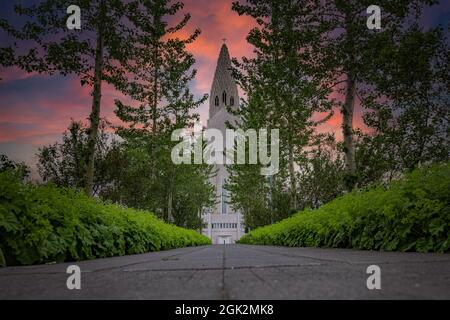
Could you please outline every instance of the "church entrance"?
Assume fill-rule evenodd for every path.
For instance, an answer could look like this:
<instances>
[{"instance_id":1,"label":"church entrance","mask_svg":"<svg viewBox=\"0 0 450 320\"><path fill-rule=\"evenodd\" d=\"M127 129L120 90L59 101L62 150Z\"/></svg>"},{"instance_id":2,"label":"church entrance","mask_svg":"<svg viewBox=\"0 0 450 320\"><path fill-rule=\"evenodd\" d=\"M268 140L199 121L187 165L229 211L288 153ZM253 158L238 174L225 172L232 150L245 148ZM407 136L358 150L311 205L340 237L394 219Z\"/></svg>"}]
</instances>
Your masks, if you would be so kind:
<instances>
[{"instance_id":1,"label":"church entrance","mask_svg":"<svg viewBox=\"0 0 450 320\"><path fill-rule=\"evenodd\" d=\"M231 236L218 236L218 244L231 244Z\"/></svg>"}]
</instances>

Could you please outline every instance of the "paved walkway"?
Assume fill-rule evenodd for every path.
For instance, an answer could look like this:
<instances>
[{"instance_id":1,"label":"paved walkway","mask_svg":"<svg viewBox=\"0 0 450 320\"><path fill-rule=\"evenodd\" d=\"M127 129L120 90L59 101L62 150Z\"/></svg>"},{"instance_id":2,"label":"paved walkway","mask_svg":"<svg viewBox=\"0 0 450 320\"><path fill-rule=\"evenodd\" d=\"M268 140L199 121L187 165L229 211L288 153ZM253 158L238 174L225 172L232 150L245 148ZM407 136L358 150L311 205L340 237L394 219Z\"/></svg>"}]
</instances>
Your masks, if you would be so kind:
<instances>
[{"instance_id":1,"label":"paved walkway","mask_svg":"<svg viewBox=\"0 0 450 320\"><path fill-rule=\"evenodd\" d=\"M450 299L450 254L432 254L377 252L342 249L294 248L263 246L235 245L216 245L180 249L137 255L92 260L76 263L81 269L81 290L68 290L66 286L66 267L73 263L19 267L0 268L0 299ZM368 290L366 284L367 277L366 268L374 263L381 268L381 290Z\"/></svg>"}]
</instances>

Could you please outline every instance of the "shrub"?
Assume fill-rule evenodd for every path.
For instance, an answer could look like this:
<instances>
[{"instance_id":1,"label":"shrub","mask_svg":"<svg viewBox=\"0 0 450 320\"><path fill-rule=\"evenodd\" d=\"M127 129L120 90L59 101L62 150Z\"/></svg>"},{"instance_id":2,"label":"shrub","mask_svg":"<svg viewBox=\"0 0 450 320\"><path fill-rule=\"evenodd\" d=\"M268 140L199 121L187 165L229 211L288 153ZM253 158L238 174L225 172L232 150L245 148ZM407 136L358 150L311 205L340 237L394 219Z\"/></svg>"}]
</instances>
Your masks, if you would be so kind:
<instances>
[{"instance_id":1,"label":"shrub","mask_svg":"<svg viewBox=\"0 0 450 320\"><path fill-rule=\"evenodd\" d=\"M259 228L242 237L239 243L273 245L353 248L375 250L433 252L448 252L450 247L450 164L441 164L418 169L406 175L400 180L393 182L387 187L377 186L367 190L358 190L336 199L316 210L305 210L275 224Z\"/></svg>"},{"instance_id":2,"label":"shrub","mask_svg":"<svg viewBox=\"0 0 450 320\"><path fill-rule=\"evenodd\" d=\"M140 253L186 246L209 244L210 240L194 231L167 224L155 217L152 213L123 207L112 204L106 204L71 189L63 189L52 185L38 186L21 182L19 177L12 171L0 172L0 265L30 264L79 260Z\"/></svg>"}]
</instances>

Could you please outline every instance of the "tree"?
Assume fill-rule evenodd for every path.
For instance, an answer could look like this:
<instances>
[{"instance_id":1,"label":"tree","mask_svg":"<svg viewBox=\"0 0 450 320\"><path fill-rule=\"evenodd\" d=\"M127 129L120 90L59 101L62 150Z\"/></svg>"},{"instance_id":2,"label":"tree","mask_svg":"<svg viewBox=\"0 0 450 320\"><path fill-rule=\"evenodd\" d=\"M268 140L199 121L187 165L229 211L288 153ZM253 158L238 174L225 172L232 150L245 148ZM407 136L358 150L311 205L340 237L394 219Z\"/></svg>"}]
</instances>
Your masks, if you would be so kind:
<instances>
[{"instance_id":1,"label":"tree","mask_svg":"<svg viewBox=\"0 0 450 320\"><path fill-rule=\"evenodd\" d=\"M387 44L378 56L373 56L374 65L378 66L367 76L373 85L374 89L364 94L363 105L367 110L364 117L365 123L374 130L372 141L385 150L386 156L379 161L390 170L383 170L390 176L406 171L411 171L421 165L434 162L448 161L450 157L450 124L449 94L450 49L441 27L423 31L415 23L395 38L383 39Z\"/></svg>"},{"instance_id":2,"label":"tree","mask_svg":"<svg viewBox=\"0 0 450 320\"><path fill-rule=\"evenodd\" d=\"M396 146L385 139L382 135L375 133L364 133L359 130L355 132L355 149L356 171L357 183L360 188L371 185L385 182L387 183L396 178L398 178L398 174L402 172L401 165L396 159L395 152Z\"/></svg>"},{"instance_id":3,"label":"tree","mask_svg":"<svg viewBox=\"0 0 450 320\"><path fill-rule=\"evenodd\" d=\"M14 65L14 53L11 47L0 47L0 66L5 67L10 67L10 66ZM0 76L0 80L2 80L2 79Z\"/></svg>"},{"instance_id":4,"label":"tree","mask_svg":"<svg viewBox=\"0 0 450 320\"><path fill-rule=\"evenodd\" d=\"M30 171L29 167L23 162L17 162L10 159L5 155L1 153L0 158L0 172L10 171L12 172L23 180L27 179L29 177Z\"/></svg>"},{"instance_id":5,"label":"tree","mask_svg":"<svg viewBox=\"0 0 450 320\"><path fill-rule=\"evenodd\" d=\"M207 181L210 167L202 165L175 165L170 158L171 150L178 143L170 140L173 130L192 127L199 116L192 111L206 100L206 95L199 99L195 99L189 88L189 84L196 74L196 70L192 68L195 62L194 57L186 50L186 46L196 40L200 32L196 30L184 40L176 34L184 28L190 18L190 14L185 14L182 21L170 27L166 21L177 14L184 6L179 2L171 4L168 0L136 2L130 10L129 19L140 35L134 39L135 45L133 61L130 65L129 71L133 73L136 81L130 84L127 91L137 105L127 105L120 101L116 101L116 115L126 124L118 128L117 133L125 140L126 146L131 155L128 161L132 166L131 172L141 176L137 179L142 187L135 198L135 203L154 211L167 221L174 221L179 224L200 227L198 219L187 216L188 212L198 216L202 205L209 205L212 191ZM126 189L135 186L126 182L121 187ZM182 202L189 198L199 200L195 205L192 201Z\"/></svg>"},{"instance_id":6,"label":"tree","mask_svg":"<svg viewBox=\"0 0 450 320\"><path fill-rule=\"evenodd\" d=\"M56 142L50 145L41 147L37 153L38 161L37 167L40 175L44 182L52 182L61 187L69 187L82 190L84 185L84 169L88 154L89 128L81 123L72 120L67 131L63 133L62 142ZM119 147L119 143L106 132L108 125L107 121L100 121L99 132L96 140L95 165L95 173L93 181L93 192L98 195L109 183L108 179L110 170L115 170L112 159L115 149Z\"/></svg>"},{"instance_id":7,"label":"tree","mask_svg":"<svg viewBox=\"0 0 450 320\"><path fill-rule=\"evenodd\" d=\"M69 30L66 25L67 21L67 1L59 0L45 0L38 4L27 7L16 5L14 10L18 15L27 17L26 23L20 28L15 27L13 23L4 19L0 20L0 27L16 40L24 42L21 48L28 48L24 53L19 48L17 44L13 47L0 47L1 57L8 58L10 62L29 72L34 71L51 75L58 73L64 76L71 74L77 75L80 79L81 84L91 87L92 106L89 118L90 123L83 185L87 194L91 195L93 191L95 149L100 119L100 113L102 85L104 81L113 85L121 90L126 82L123 66L128 58L133 42L128 40L135 35L133 29L128 26L126 15L134 1L127 3L120 1L109 1L103 0L78 2L82 16L82 24L81 29ZM15 51L13 58L11 49ZM29 47L28 42L33 44Z\"/></svg>"},{"instance_id":8,"label":"tree","mask_svg":"<svg viewBox=\"0 0 450 320\"><path fill-rule=\"evenodd\" d=\"M298 172L301 189L300 192L301 195L302 209L307 207L316 209L326 203L343 194L345 187L343 183L344 167L344 163L342 153L338 150L338 146L335 141L334 136L330 135L317 135L310 147L305 152L305 160L300 163Z\"/></svg>"},{"instance_id":9,"label":"tree","mask_svg":"<svg viewBox=\"0 0 450 320\"><path fill-rule=\"evenodd\" d=\"M248 129L278 129L280 138L280 171L268 179L264 177L252 177L261 165L246 166L240 165L230 166L231 174L229 187L232 192L232 201L244 211L246 222L258 226L259 222L248 222L256 219L251 212L259 213L264 223L271 223L299 208L298 194L299 190L296 169L303 156L303 149L309 144L315 127L329 117L330 104L325 100L329 90L320 88L321 78L314 73L309 61L310 55L309 50L304 50L311 46L316 30L309 27L310 7L307 1L268 1L247 1L246 5L235 1L232 8L240 15L247 15L255 19L258 26L251 30L247 37L247 41L254 46L255 58L244 58L241 63L234 59L235 70L234 75L246 94L246 99L237 113L242 121L239 125L244 131ZM319 122L312 116L319 112L327 114ZM258 200L253 201L254 194L259 194ZM274 206L279 204L283 209ZM266 207L263 211L260 206Z\"/></svg>"},{"instance_id":10,"label":"tree","mask_svg":"<svg viewBox=\"0 0 450 320\"><path fill-rule=\"evenodd\" d=\"M371 58L387 44L383 39L387 39L401 33L406 19L413 14L419 14L422 3L431 4L436 1L407 0L403 1L382 0L377 3L382 9L382 30L370 30L366 24L368 16L366 10L372 3L371 1L351 0L326 0L324 1L313 1L314 24L318 26L320 31L319 36L320 41L316 42L312 51L312 60L316 62L329 80L323 83L326 87L335 88L344 95L344 102L336 102L343 116L342 127L346 169L346 182L348 189L352 189L357 181L356 170L354 138L353 119L353 114L358 93L366 84L366 75L373 67Z\"/></svg>"}]
</instances>

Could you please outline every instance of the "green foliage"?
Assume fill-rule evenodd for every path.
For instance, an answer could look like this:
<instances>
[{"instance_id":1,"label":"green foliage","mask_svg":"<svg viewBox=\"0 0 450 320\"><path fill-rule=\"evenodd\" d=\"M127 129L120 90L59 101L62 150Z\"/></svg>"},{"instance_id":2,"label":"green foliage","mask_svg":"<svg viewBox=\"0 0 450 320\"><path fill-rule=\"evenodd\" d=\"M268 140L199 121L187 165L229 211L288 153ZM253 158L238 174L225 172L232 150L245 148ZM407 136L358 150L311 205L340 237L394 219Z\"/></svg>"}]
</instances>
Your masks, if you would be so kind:
<instances>
[{"instance_id":1,"label":"green foliage","mask_svg":"<svg viewBox=\"0 0 450 320\"><path fill-rule=\"evenodd\" d=\"M274 245L355 248L373 250L433 252L450 252L450 164L440 164L418 169L408 174L403 178L390 184L387 188L378 186L365 191L361 190L352 192L336 199L316 210L307 209L295 215L276 224L257 229L240 239L240 243Z\"/></svg>"},{"instance_id":2,"label":"green foliage","mask_svg":"<svg viewBox=\"0 0 450 320\"><path fill-rule=\"evenodd\" d=\"M275 222L287 217L291 211L296 212L303 203L299 197L299 178L295 169L306 159L304 150L309 144L316 127L330 116L331 103L326 99L330 90L321 88L322 78L318 72L313 72L310 55L306 48L312 48L311 40L316 38L313 32L314 26L304 18L311 14L309 2L305 0L297 1L265 1L233 2L232 9L240 15L251 17L255 22L255 27L247 34L247 42L253 46L255 54L251 57L243 57L242 61L233 60L234 67L233 74L237 82L245 93L244 97L235 113L240 119L239 124L231 124L245 131L249 129L275 129L279 131L279 170L269 178L259 175L262 164L236 165L229 166L230 175L227 188L231 193L231 204L243 213L246 226L252 228ZM312 116L318 113L322 114L321 119Z\"/></svg>"},{"instance_id":3,"label":"green foliage","mask_svg":"<svg viewBox=\"0 0 450 320\"><path fill-rule=\"evenodd\" d=\"M18 175L21 179L25 179L29 177L30 171L30 170L27 165L23 162L16 162L10 159L5 155L1 153L0 158L0 172L3 172L9 170L13 172Z\"/></svg>"},{"instance_id":4,"label":"green foliage","mask_svg":"<svg viewBox=\"0 0 450 320\"><path fill-rule=\"evenodd\" d=\"M63 134L61 143L58 141L52 144L41 147L36 155L38 158L37 168L40 175L44 182L51 182L60 187L69 187L81 190L84 185L84 169L87 161L88 149L89 127L79 121L75 121L72 119L67 129ZM101 120L99 126L99 131L97 137L95 152L95 166L93 184L93 190L94 194L101 194L101 191L109 186L108 173L113 171L114 159L119 143L114 136L108 134L107 130L110 125L106 120Z\"/></svg>"},{"instance_id":5,"label":"green foliage","mask_svg":"<svg viewBox=\"0 0 450 320\"><path fill-rule=\"evenodd\" d=\"M127 75L124 68L128 63L134 43L133 38L138 36L135 29L129 27L129 15L135 10L138 0L125 2L121 1L82 1L76 2L82 13L82 28L73 33L66 27L68 2L61 0L44 0L32 5L20 4L14 6L14 11L16 15L9 19L0 19L0 28L5 34L9 35L14 45L10 47L0 47L0 64L7 66L13 65L29 72L36 72L50 75L59 74L64 76L73 75L78 77L82 86L87 86L91 88L92 106L89 118L90 123L86 157L84 186L87 194L93 195L94 164L101 105L101 87L103 82L113 85L117 90L123 90L128 83ZM24 21L18 27L16 21Z\"/></svg>"},{"instance_id":6,"label":"green foliage","mask_svg":"<svg viewBox=\"0 0 450 320\"><path fill-rule=\"evenodd\" d=\"M129 20L140 36L132 40L134 48L133 61L129 66L129 71L134 75L134 79L127 88L128 101L115 100L116 108L115 113L122 123L115 132L124 140L117 152L115 160L120 162L110 174L111 184L100 193L102 197L137 208L150 210L166 221L173 222L179 226L198 229L202 228L203 222L199 213L204 208L212 204L214 195L212 187L208 180L212 169L206 165L177 165L172 162L171 150L178 143L171 140L172 132L177 129L193 127L194 123L200 117L195 111L208 97L195 98L190 88L191 81L195 79L196 73L194 56L187 50L188 45L194 42L200 34L200 30L196 29L186 37L180 37L180 31L186 31L186 26L190 19L190 15L186 13L181 20L175 22L182 13L183 2L162 1L135 1L130 4Z\"/></svg>"},{"instance_id":7,"label":"green foliage","mask_svg":"<svg viewBox=\"0 0 450 320\"><path fill-rule=\"evenodd\" d=\"M191 230L187 230L165 223L157 218L151 213L100 202L70 188L59 188L51 184L43 186L22 183L16 174L10 170L0 173L0 265L33 264L55 261L60 262L141 253L185 246L209 244L209 239Z\"/></svg>"},{"instance_id":8,"label":"green foliage","mask_svg":"<svg viewBox=\"0 0 450 320\"><path fill-rule=\"evenodd\" d=\"M449 65L450 49L448 35L440 27L422 31L417 25L413 25L396 38L383 38L378 40L384 43L383 49L372 53L372 62L375 66L365 75L373 86L363 94L362 105L365 110L363 119L366 125L371 128L373 133L363 137L359 152L361 159L363 179L378 171L394 174L406 170L412 170L424 163L450 161L450 115L449 100L450 88ZM383 47L375 42L374 47ZM378 68L382 64L384 68Z\"/></svg>"},{"instance_id":9,"label":"green foliage","mask_svg":"<svg viewBox=\"0 0 450 320\"><path fill-rule=\"evenodd\" d=\"M342 154L339 149L340 145L336 143L335 138L331 135L317 135L313 144L305 153L305 159L299 163L298 177L299 187L299 191L298 198L300 202L300 209L309 207L315 209L339 196L343 194L346 186L345 184L346 174L344 170L344 160Z\"/></svg>"}]
</instances>

